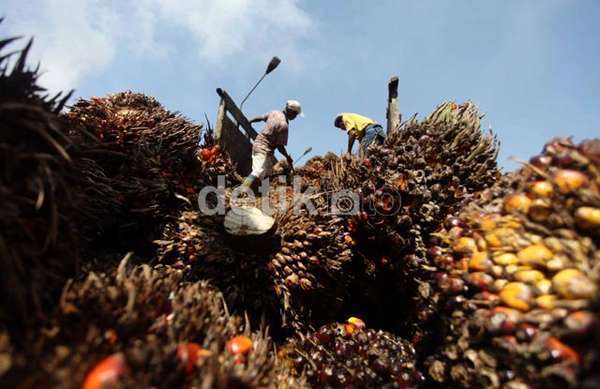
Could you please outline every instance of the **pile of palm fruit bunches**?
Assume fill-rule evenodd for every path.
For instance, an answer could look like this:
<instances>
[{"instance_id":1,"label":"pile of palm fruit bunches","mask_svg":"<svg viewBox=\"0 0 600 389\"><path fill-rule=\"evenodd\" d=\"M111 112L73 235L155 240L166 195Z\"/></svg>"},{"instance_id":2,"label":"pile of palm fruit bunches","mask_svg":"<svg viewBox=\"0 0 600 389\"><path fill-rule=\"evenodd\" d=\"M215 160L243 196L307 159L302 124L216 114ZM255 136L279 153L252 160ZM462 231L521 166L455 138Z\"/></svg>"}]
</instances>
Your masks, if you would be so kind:
<instances>
[{"instance_id":1,"label":"pile of palm fruit bunches","mask_svg":"<svg viewBox=\"0 0 600 389\"><path fill-rule=\"evenodd\" d=\"M51 97L37 84L38 71L26 65L30 44L13 52L14 39L0 41L0 194L0 290L0 387L279 387L509 387L598 386L598 297L600 217L600 140L588 140L575 145L568 139L555 139L518 171L503 175L495 165L499 146L494 135L480 129L480 114L474 103L444 103L421 122L413 118L392 131L383 145L372 149L366 157L328 155L311 159L296 171L315 209L276 209L276 229L266 238L249 245L224 232L223 215L209 216L198 211L197 191L225 176L228 195L241 180L226 153L215 141L213 134L140 93L126 92L78 101L65 109L70 94ZM280 180L272 191L283 189L289 204L297 202L288 180Z\"/></svg>"},{"instance_id":2,"label":"pile of palm fruit bunches","mask_svg":"<svg viewBox=\"0 0 600 389\"><path fill-rule=\"evenodd\" d=\"M600 172L600 140L587 140L577 145L568 139L558 138L546 144L541 154L534 157L504 185L504 190L487 193L464 209L459 217L448 219L436 236L438 244L429 249L430 258L440 270L434 276L432 285L439 300L440 338L442 345L427 361L428 373L439 383L452 382L458 386L484 386L522 388L533 386L576 386L595 387L600 384L599 366L598 285L600 274Z\"/></svg>"}]
</instances>

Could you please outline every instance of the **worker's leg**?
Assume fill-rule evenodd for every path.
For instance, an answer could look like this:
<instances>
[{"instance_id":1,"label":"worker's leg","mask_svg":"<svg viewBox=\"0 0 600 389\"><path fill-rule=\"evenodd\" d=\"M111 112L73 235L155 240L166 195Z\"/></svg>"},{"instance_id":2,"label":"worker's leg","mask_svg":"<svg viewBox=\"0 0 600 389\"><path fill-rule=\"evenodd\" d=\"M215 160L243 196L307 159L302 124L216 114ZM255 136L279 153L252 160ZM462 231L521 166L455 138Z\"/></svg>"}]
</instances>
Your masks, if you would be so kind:
<instances>
[{"instance_id":1,"label":"worker's leg","mask_svg":"<svg viewBox=\"0 0 600 389\"><path fill-rule=\"evenodd\" d=\"M377 131L375 139L373 143L380 145L383 145L387 136L385 131L382 126L378 125L377 126Z\"/></svg>"},{"instance_id":2,"label":"worker's leg","mask_svg":"<svg viewBox=\"0 0 600 389\"><path fill-rule=\"evenodd\" d=\"M365 129L363 138L360 141L360 151L359 155L364 156L365 156L369 147L373 142L375 139L377 135L377 129L375 125L370 125L372 126L369 126Z\"/></svg>"},{"instance_id":3,"label":"worker's leg","mask_svg":"<svg viewBox=\"0 0 600 389\"><path fill-rule=\"evenodd\" d=\"M262 179L265 173L266 167L269 167L265 165L267 161L267 154L263 153L253 152L252 157L252 170L251 174L247 177L242 184L242 186L251 187L254 182L258 179Z\"/></svg>"},{"instance_id":4,"label":"worker's leg","mask_svg":"<svg viewBox=\"0 0 600 389\"><path fill-rule=\"evenodd\" d=\"M272 159L273 155L271 154L267 154L265 158L265 163L264 161L263 168L264 166L263 174L260 178L261 180L271 175L273 166Z\"/></svg>"}]
</instances>

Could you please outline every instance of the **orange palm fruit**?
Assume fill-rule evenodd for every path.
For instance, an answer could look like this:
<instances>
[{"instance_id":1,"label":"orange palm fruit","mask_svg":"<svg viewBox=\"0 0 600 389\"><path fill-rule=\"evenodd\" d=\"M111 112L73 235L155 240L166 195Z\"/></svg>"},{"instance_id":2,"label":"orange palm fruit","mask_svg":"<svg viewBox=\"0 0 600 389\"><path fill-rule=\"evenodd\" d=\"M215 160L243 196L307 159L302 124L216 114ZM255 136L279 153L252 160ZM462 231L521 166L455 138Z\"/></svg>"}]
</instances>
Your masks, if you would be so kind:
<instances>
[{"instance_id":1,"label":"orange palm fruit","mask_svg":"<svg viewBox=\"0 0 600 389\"><path fill-rule=\"evenodd\" d=\"M519 259L518 258L515 254L511 253L501 253L503 254L496 255L492 258L495 263L502 266L515 265L519 263Z\"/></svg>"},{"instance_id":2,"label":"orange palm fruit","mask_svg":"<svg viewBox=\"0 0 600 389\"><path fill-rule=\"evenodd\" d=\"M530 189L531 192L538 197L543 198L550 198L553 192L553 187L552 183L549 182L544 180L545 181L537 181L531 184Z\"/></svg>"},{"instance_id":3,"label":"orange palm fruit","mask_svg":"<svg viewBox=\"0 0 600 389\"><path fill-rule=\"evenodd\" d=\"M82 389L100 389L117 384L118 384L119 379L129 374L129 369L122 353L115 353L99 362L87 375L82 386Z\"/></svg>"},{"instance_id":4,"label":"orange palm fruit","mask_svg":"<svg viewBox=\"0 0 600 389\"><path fill-rule=\"evenodd\" d=\"M504 210L509 213L516 212L527 213L531 204L532 200L526 195L522 193L513 194L508 196L504 199Z\"/></svg>"},{"instance_id":5,"label":"orange palm fruit","mask_svg":"<svg viewBox=\"0 0 600 389\"><path fill-rule=\"evenodd\" d=\"M544 294L539 296L536 298L536 304L540 307L544 309L550 310L555 308L557 299L556 295L548 294Z\"/></svg>"},{"instance_id":6,"label":"orange palm fruit","mask_svg":"<svg viewBox=\"0 0 600 389\"><path fill-rule=\"evenodd\" d=\"M226 350L235 355L245 355L249 353L253 346L253 342L248 336L238 335L229 340L226 345Z\"/></svg>"},{"instance_id":7,"label":"orange palm fruit","mask_svg":"<svg viewBox=\"0 0 600 389\"><path fill-rule=\"evenodd\" d=\"M467 255L467 254L471 254L477 252L478 250L476 242L473 238L467 237L461 237L454 243L453 248L454 252Z\"/></svg>"},{"instance_id":8,"label":"orange palm fruit","mask_svg":"<svg viewBox=\"0 0 600 389\"><path fill-rule=\"evenodd\" d=\"M553 177L554 182L562 193L570 193L586 185L589 181L586 175L576 170L563 169L556 171Z\"/></svg>"},{"instance_id":9,"label":"orange palm fruit","mask_svg":"<svg viewBox=\"0 0 600 389\"><path fill-rule=\"evenodd\" d=\"M553 253L545 246L541 244L534 244L523 249L518 252L517 256L522 264L527 265L543 265L553 257Z\"/></svg>"},{"instance_id":10,"label":"orange palm fruit","mask_svg":"<svg viewBox=\"0 0 600 389\"><path fill-rule=\"evenodd\" d=\"M483 214L479 219L479 226L482 231L487 232L488 232L496 228L498 220L500 219L500 215L498 214Z\"/></svg>"},{"instance_id":11,"label":"orange palm fruit","mask_svg":"<svg viewBox=\"0 0 600 389\"><path fill-rule=\"evenodd\" d=\"M575 363L580 363L580 357L578 353L573 349L560 341L556 338L551 336L546 340L545 345L546 347L554 358Z\"/></svg>"},{"instance_id":12,"label":"orange palm fruit","mask_svg":"<svg viewBox=\"0 0 600 389\"><path fill-rule=\"evenodd\" d=\"M351 317L347 319L347 321L348 323L353 325L357 327L357 328L361 328L361 329L366 327L366 325L364 321L356 317Z\"/></svg>"},{"instance_id":13,"label":"orange palm fruit","mask_svg":"<svg viewBox=\"0 0 600 389\"><path fill-rule=\"evenodd\" d=\"M491 268L493 264L489 258L487 252L475 252L469 260L469 270L474 271L485 271Z\"/></svg>"},{"instance_id":14,"label":"orange palm fruit","mask_svg":"<svg viewBox=\"0 0 600 389\"><path fill-rule=\"evenodd\" d=\"M352 324L348 323L344 323L344 331L345 335L350 336L354 334L354 333L358 331L358 328Z\"/></svg>"},{"instance_id":15,"label":"orange palm fruit","mask_svg":"<svg viewBox=\"0 0 600 389\"><path fill-rule=\"evenodd\" d=\"M568 299L592 299L596 294L597 290L596 286L587 276L577 269L564 269L555 275L552 279L552 286L555 292L561 296Z\"/></svg>"},{"instance_id":16,"label":"orange palm fruit","mask_svg":"<svg viewBox=\"0 0 600 389\"><path fill-rule=\"evenodd\" d=\"M514 273L514 278L518 281L531 284L534 284L544 279L545 277L543 273L537 270L520 270Z\"/></svg>"},{"instance_id":17,"label":"orange palm fruit","mask_svg":"<svg viewBox=\"0 0 600 389\"><path fill-rule=\"evenodd\" d=\"M600 228L600 209L598 208L584 206L577 209L575 213L575 219L579 227L587 229Z\"/></svg>"},{"instance_id":18,"label":"orange palm fruit","mask_svg":"<svg viewBox=\"0 0 600 389\"><path fill-rule=\"evenodd\" d=\"M533 295L531 288L527 285L523 283L519 282L511 282L504 286L504 287L500 292L500 297L503 303L509 307L523 311L528 311L530 308L530 306Z\"/></svg>"},{"instance_id":19,"label":"orange palm fruit","mask_svg":"<svg viewBox=\"0 0 600 389\"><path fill-rule=\"evenodd\" d=\"M543 294L548 294L550 291L552 287L552 283L550 280L546 279L542 279L536 283L536 286L540 293Z\"/></svg>"}]
</instances>

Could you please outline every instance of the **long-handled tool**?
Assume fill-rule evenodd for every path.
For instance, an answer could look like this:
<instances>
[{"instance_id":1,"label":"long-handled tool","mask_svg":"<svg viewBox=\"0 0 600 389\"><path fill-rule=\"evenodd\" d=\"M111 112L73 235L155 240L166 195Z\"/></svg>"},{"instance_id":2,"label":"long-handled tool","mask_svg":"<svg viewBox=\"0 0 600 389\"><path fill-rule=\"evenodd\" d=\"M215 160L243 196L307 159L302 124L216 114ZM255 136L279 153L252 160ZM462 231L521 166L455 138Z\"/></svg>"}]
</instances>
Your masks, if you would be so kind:
<instances>
[{"instance_id":1,"label":"long-handled tool","mask_svg":"<svg viewBox=\"0 0 600 389\"><path fill-rule=\"evenodd\" d=\"M304 157L311 152L312 152L312 147L308 147L299 158L295 161L294 162L295 165L297 165L300 160ZM292 168L293 170L293 167Z\"/></svg>"},{"instance_id":2,"label":"long-handled tool","mask_svg":"<svg viewBox=\"0 0 600 389\"><path fill-rule=\"evenodd\" d=\"M240 110L242 110L244 104L248 98L261 82L261 81L279 65L281 61L277 56L276 56L271 59L264 73L258 81L252 88L242 101L240 105Z\"/></svg>"},{"instance_id":3,"label":"long-handled tool","mask_svg":"<svg viewBox=\"0 0 600 389\"><path fill-rule=\"evenodd\" d=\"M294 165L298 165L296 164L304 157L312 151L312 147L308 147L294 162L293 160L293 165L289 167L289 169L288 178L289 178L295 173L295 169Z\"/></svg>"}]
</instances>

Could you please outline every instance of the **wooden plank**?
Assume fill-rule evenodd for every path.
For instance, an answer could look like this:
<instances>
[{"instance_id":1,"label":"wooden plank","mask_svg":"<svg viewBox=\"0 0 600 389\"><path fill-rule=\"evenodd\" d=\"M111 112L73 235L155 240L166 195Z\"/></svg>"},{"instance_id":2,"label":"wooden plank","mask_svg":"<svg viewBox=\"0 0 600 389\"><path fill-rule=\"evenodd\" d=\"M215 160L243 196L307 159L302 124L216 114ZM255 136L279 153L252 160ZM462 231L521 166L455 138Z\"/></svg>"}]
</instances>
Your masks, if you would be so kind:
<instances>
[{"instance_id":1,"label":"wooden plank","mask_svg":"<svg viewBox=\"0 0 600 389\"><path fill-rule=\"evenodd\" d=\"M390 134L399 129L401 121L401 115L399 110L398 97L398 88L399 80L397 76L392 76L388 84L388 97L387 114L386 112L387 120L387 133Z\"/></svg>"},{"instance_id":2,"label":"wooden plank","mask_svg":"<svg viewBox=\"0 0 600 389\"><path fill-rule=\"evenodd\" d=\"M217 122L216 140L228 154L233 162L236 166L236 171L243 176L250 174L252 162L251 160L252 150L252 145L246 135L239 131L235 122L231 120L223 108L223 114Z\"/></svg>"},{"instance_id":3,"label":"wooden plank","mask_svg":"<svg viewBox=\"0 0 600 389\"><path fill-rule=\"evenodd\" d=\"M258 134L253 128L249 121L242 112L237 106L231 97L225 91L218 87L217 93L222 99L224 101L226 110L230 112L235 120L237 121L244 130L250 139L254 140Z\"/></svg>"}]
</instances>

